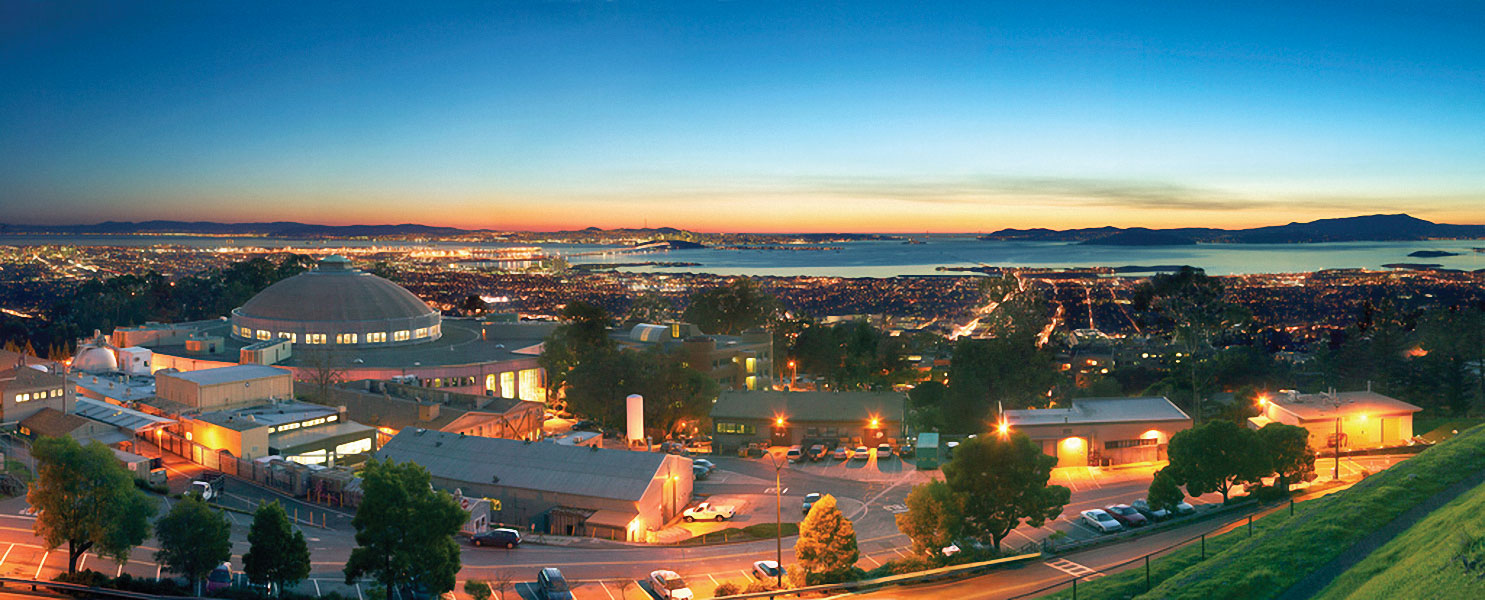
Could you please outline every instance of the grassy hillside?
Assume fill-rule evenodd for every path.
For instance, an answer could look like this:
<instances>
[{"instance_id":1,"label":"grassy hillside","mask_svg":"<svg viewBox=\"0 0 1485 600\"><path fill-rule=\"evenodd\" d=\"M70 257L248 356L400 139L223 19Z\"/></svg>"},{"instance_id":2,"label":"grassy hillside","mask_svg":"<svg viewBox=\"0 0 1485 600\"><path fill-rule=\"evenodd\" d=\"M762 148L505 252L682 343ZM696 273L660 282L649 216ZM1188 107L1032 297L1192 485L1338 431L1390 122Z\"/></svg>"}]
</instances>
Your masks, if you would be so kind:
<instances>
[{"instance_id":1,"label":"grassy hillside","mask_svg":"<svg viewBox=\"0 0 1485 600\"><path fill-rule=\"evenodd\" d=\"M1249 538L1244 527L1207 541L1208 559L1200 561L1197 549L1189 545L1151 561L1151 574L1155 588L1144 595L1144 569L1134 569L1079 585L1080 598L1186 598L1197 600L1273 598L1377 528L1441 490L1485 468L1485 427L1475 427L1410 459L1356 484L1352 488L1300 504L1293 518L1282 510L1255 521L1255 534ZM1071 597L1065 590L1055 597Z\"/></svg>"},{"instance_id":2,"label":"grassy hillside","mask_svg":"<svg viewBox=\"0 0 1485 600\"><path fill-rule=\"evenodd\" d=\"M1400 598L1414 596L1421 590L1426 590L1430 596L1442 598L1485 598L1485 528L1485 485L1480 485L1426 517L1340 576L1317 597L1322 600L1351 600Z\"/></svg>"}]
</instances>

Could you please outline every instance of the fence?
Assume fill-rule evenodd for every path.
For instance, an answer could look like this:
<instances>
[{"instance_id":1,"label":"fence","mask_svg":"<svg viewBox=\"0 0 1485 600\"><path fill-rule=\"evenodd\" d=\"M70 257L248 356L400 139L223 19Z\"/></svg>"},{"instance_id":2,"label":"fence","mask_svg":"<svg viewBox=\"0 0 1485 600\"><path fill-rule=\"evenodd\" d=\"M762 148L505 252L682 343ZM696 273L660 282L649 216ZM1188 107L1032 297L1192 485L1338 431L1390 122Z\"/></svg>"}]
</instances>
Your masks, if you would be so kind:
<instances>
[{"instance_id":1,"label":"fence","mask_svg":"<svg viewBox=\"0 0 1485 600\"><path fill-rule=\"evenodd\" d=\"M0 590L10 585L19 588L29 587L32 592L36 592L40 588L45 588L57 592L70 592L82 594L86 597L106 597L121 598L131 600L160 600L167 597L137 592L95 587L51 581L46 581L4 577L0 577ZM172 600L189 600L183 597L168 597Z\"/></svg>"},{"instance_id":2,"label":"fence","mask_svg":"<svg viewBox=\"0 0 1485 600\"><path fill-rule=\"evenodd\" d=\"M209 469L254 482L278 490L295 497L305 497L310 488L310 468L297 463L281 460L262 462L235 457L230 454L209 448L169 431L159 431L153 441L162 449Z\"/></svg>"}]
</instances>

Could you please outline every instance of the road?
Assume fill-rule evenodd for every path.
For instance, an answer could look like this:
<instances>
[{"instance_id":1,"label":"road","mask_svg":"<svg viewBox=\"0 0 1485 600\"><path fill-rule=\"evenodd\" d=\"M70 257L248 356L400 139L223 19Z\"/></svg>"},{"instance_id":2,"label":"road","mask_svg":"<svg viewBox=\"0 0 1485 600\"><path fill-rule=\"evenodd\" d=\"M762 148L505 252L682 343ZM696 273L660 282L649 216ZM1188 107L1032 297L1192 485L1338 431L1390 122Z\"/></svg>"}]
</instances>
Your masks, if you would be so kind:
<instances>
[{"instance_id":1,"label":"road","mask_svg":"<svg viewBox=\"0 0 1485 600\"><path fill-rule=\"evenodd\" d=\"M703 598L724 581L746 583L753 561L774 558L775 541L765 540L705 546L645 546L606 541L532 536L516 550L464 547L460 580L498 580L508 576L522 598L534 598L530 586L539 567L559 567L575 585L576 597L616 600L648 598L648 592L637 582L652 570L663 568L679 571ZM791 465L781 473L786 520L798 520L803 496L813 491L833 494L856 525L862 557L858 565L867 570L906 555L909 539L897 532L894 519L913 483L929 478L895 457L879 461ZM367 581L346 585L340 571L355 541L348 514L286 498L239 480L230 480L222 503L249 509L262 500L277 499L301 519L327 523L328 527L299 524L309 542L313 560L311 579L300 585L299 592L319 595L334 592L364 600ZM1056 469L1052 482L1073 489L1072 500L1060 518L1039 528L1018 528L1004 544L1015 548L1059 533L1072 541L1100 535L1076 521L1078 511L1142 498L1155 465L1116 470L1081 468ZM32 532L34 521L23 498L0 500L0 575L48 579L65 570L65 551L48 552ZM765 460L717 457L718 472L709 480L696 482L698 496L747 495L760 499L753 515L739 515L738 522L772 522L774 468ZM1183 528L1066 557L1074 563L1098 570L1193 534L1191 529ZM994 590L1030 589L1069 575L1040 562L995 574L995 589L961 583L965 597L996 597ZM153 560L153 540L136 549L123 565L87 554L81 566L112 575L129 573L137 577L169 576ZM240 565L250 516L224 510L232 525L234 565ZM178 459L170 462L172 491L184 490L196 469ZM1385 458L1342 459L1346 471L1378 470L1396 461ZM932 587L895 589L893 596L906 597ZM792 564L792 539L784 539L784 564ZM1212 495L1191 500L1198 505L1220 502L1220 497ZM154 495L162 514L173 501ZM1215 528L1221 523L1199 525Z\"/></svg>"}]
</instances>

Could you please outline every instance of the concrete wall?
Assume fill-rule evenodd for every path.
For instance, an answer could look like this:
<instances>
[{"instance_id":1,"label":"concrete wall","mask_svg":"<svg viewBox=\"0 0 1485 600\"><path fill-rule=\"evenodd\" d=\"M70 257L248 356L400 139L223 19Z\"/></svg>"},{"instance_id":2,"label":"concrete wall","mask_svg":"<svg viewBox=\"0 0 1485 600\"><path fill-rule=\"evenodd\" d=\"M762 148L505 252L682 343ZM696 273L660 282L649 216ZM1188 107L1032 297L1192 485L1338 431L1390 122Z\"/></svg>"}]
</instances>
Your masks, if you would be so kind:
<instances>
[{"instance_id":1,"label":"concrete wall","mask_svg":"<svg viewBox=\"0 0 1485 600\"><path fill-rule=\"evenodd\" d=\"M45 383L38 385L21 386L14 381L3 382L4 388L0 393L0 420L8 422L17 422L33 415L43 408L49 407L63 411L63 403L66 396L63 379L59 376L48 376L48 378L55 377L55 383ZM17 397L21 394L28 394L32 399L25 402L17 402ZM60 390L63 394L55 394L53 390ZM45 396L37 399L36 394L42 394Z\"/></svg>"},{"instance_id":2,"label":"concrete wall","mask_svg":"<svg viewBox=\"0 0 1485 600\"><path fill-rule=\"evenodd\" d=\"M238 458L254 459L268 455L268 426L260 426L243 431L236 430L200 420L190 419L182 419L181 428L190 440L213 450L225 450Z\"/></svg>"}]
</instances>

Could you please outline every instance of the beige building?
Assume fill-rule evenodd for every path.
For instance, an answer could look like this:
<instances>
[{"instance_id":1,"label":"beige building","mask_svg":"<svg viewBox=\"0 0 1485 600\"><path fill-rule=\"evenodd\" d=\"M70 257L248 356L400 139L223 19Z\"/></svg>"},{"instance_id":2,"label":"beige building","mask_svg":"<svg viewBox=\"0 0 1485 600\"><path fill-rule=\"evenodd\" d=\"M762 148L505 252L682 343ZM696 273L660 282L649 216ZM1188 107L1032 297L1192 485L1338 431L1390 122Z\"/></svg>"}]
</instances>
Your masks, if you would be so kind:
<instances>
[{"instance_id":1,"label":"beige building","mask_svg":"<svg viewBox=\"0 0 1485 600\"><path fill-rule=\"evenodd\" d=\"M627 333L613 336L622 348L643 351L656 349L714 380L722 390L770 390L773 382L773 337L769 331L747 332L740 336L705 335L693 324L675 322L667 324L638 324Z\"/></svg>"},{"instance_id":2,"label":"beige building","mask_svg":"<svg viewBox=\"0 0 1485 600\"><path fill-rule=\"evenodd\" d=\"M1420 411L1420 407L1371 391L1312 394L1300 394L1291 390L1261 401L1261 415L1249 419L1249 426L1256 429L1272 422L1301 426L1310 431L1310 446L1317 450L1339 447L1343 450L1405 445L1413 436L1412 415Z\"/></svg>"},{"instance_id":3,"label":"beige building","mask_svg":"<svg viewBox=\"0 0 1485 600\"><path fill-rule=\"evenodd\" d=\"M63 376L50 373L35 366L25 365L0 371L0 422L15 423L24 420L45 408L49 408L60 411L64 409L66 380Z\"/></svg>"},{"instance_id":4,"label":"beige building","mask_svg":"<svg viewBox=\"0 0 1485 600\"><path fill-rule=\"evenodd\" d=\"M253 459L275 456L298 463L328 465L341 464L353 459L358 461L376 448L374 428L348 420L340 408L292 401L281 401L251 407L207 412L181 418L179 428L186 439L212 451L222 452L238 458Z\"/></svg>"},{"instance_id":5,"label":"beige building","mask_svg":"<svg viewBox=\"0 0 1485 600\"><path fill-rule=\"evenodd\" d=\"M223 367L176 373L156 372L156 395L163 399L196 409L211 410L260 402L273 398L293 398L293 373L286 369L260 365L235 365Z\"/></svg>"},{"instance_id":6,"label":"beige building","mask_svg":"<svg viewBox=\"0 0 1485 600\"><path fill-rule=\"evenodd\" d=\"M906 402L905 393L858 391L836 392L738 391L723 391L709 412L713 422L714 442L717 452L730 453L753 444L768 446L789 446L806 443L863 444L874 447L879 444L900 442L904 434L903 424Z\"/></svg>"},{"instance_id":7,"label":"beige building","mask_svg":"<svg viewBox=\"0 0 1485 600\"><path fill-rule=\"evenodd\" d=\"M1043 453L1058 458L1058 467L1110 465L1165 460L1170 439L1175 433L1192 427L1192 419L1165 397L1134 397L1130 398L1074 398L1068 408L1007 410L1002 414L1006 430L1023 433L1041 445Z\"/></svg>"}]
</instances>

